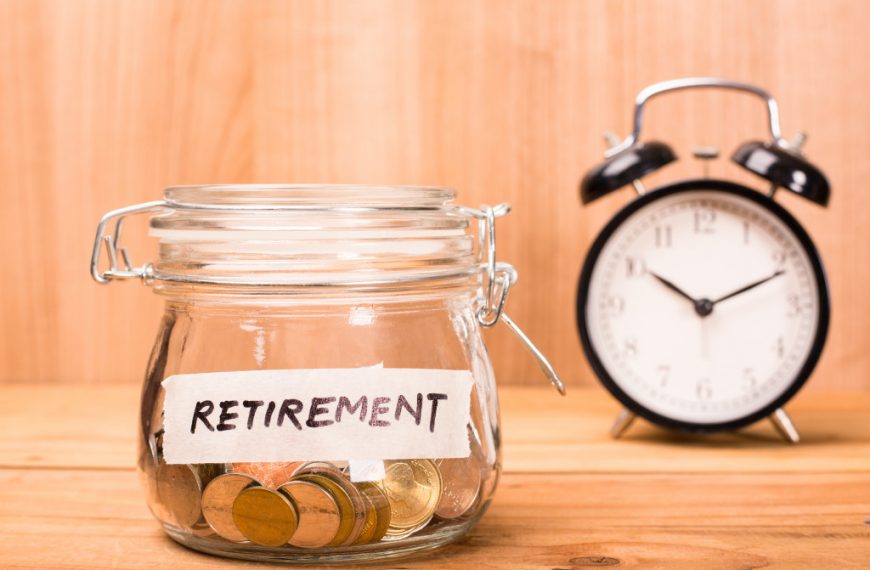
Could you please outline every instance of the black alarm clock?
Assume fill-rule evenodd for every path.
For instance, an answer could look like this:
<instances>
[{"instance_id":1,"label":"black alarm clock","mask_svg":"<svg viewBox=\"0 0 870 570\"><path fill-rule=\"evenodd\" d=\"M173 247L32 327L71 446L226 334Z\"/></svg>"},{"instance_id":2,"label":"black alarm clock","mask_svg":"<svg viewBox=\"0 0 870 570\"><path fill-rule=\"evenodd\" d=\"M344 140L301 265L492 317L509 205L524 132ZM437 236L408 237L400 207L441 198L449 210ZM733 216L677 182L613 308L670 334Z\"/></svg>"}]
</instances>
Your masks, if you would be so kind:
<instances>
[{"instance_id":1,"label":"black alarm clock","mask_svg":"<svg viewBox=\"0 0 870 570\"><path fill-rule=\"evenodd\" d=\"M635 102L633 133L621 141L613 141L604 163L589 171L580 186L583 205L629 185L640 194L610 220L592 244L582 269L577 296L577 320L583 349L597 378L624 407L610 431L617 438L638 415L660 426L694 433L736 429L769 416L785 439L797 443L799 436L783 407L808 380L820 356L828 331L830 308L827 282L821 259L808 233L793 216L773 199L780 187L825 207L831 194L826 176L801 155L802 135L790 142L781 136L777 103L767 92L752 85L712 78L691 78L657 83L641 91ZM668 92L693 88L725 88L759 95L767 104L771 141L745 143L734 152L731 160L770 183L764 192L731 181L707 178L678 181L648 191L640 179L677 159L673 150L662 142L640 142L643 108L650 98ZM695 154L702 158L716 157L716 150L703 149Z\"/></svg>"}]
</instances>

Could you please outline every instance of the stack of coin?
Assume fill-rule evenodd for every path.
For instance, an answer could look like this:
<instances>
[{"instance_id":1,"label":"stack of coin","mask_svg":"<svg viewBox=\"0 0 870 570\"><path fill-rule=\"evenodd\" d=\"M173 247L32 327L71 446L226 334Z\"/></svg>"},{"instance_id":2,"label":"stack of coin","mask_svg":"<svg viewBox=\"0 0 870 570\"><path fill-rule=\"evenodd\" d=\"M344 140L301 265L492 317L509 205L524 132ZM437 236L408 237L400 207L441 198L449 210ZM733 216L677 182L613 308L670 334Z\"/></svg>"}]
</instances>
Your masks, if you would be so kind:
<instances>
[{"instance_id":1,"label":"stack of coin","mask_svg":"<svg viewBox=\"0 0 870 570\"><path fill-rule=\"evenodd\" d=\"M481 500L485 459L474 449L468 458L431 460L419 459L386 461L383 481L353 483L345 471L334 463L322 462L244 463L208 465L169 465L159 461L153 477L155 514L165 522L202 536L204 529L234 543L249 542L267 547L334 548L375 543L384 540L398 540L420 531L435 520L451 521L474 513Z\"/></svg>"}]
</instances>

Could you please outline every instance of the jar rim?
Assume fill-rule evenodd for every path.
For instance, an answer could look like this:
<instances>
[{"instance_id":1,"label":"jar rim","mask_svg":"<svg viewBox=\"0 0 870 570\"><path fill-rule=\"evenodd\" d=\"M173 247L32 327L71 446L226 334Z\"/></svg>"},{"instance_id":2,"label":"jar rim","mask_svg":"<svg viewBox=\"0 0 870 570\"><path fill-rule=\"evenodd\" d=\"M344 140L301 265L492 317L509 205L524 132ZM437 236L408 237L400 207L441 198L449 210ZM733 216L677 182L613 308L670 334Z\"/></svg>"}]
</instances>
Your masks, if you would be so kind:
<instances>
[{"instance_id":1,"label":"jar rim","mask_svg":"<svg viewBox=\"0 0 870 570\"><path fill-rule=\"evenodd\" d=\"M182 208L230 210L333 210L341 209L428 210L445 208L456 196L455 191L446 187L424 186L342 184L207 184L203 185L183 185L167 187L164 191L164 198L169 205Z\"/></svg>"},{"instance_id":2,"label":"jar rim","mask_svg":"<svg viewBox=\"0 0 870 570\"><path fill-rule=\"evenodd\" d=\"M384 287L390 284L412 284L444 279L466 281L478 272L479 252L474 246L472 214L454 203L455 191L440 187L331 184L218 184L168 187L163 193L166 208L150 217L150 235L159 238L159 256L152 269L165 282L290 286L329 288L329 286Z\"/></svg>"}]
</instances>

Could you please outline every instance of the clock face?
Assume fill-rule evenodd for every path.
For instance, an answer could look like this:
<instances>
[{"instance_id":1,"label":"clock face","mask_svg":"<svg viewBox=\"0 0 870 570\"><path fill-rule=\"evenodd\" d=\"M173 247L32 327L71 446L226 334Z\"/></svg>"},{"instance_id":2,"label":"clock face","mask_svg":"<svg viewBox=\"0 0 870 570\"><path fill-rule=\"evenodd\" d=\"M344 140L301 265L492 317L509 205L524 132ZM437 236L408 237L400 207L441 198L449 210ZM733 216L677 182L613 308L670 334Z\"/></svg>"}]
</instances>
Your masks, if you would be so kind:
<instances>
[{"instance_id":1,"label":"clock face","mask_svg":"<svg viewBox=\"0 0 870 570\"><path fill-rule=\"evenodd\" d=\"M818 359L827 329L828 303L824 274L812 243L794 219L773 201L749 189L725 182L697 181L656 191L637 200L612 221L593 247L580 282L581 336L594 367L610 390L634 410L660 423L672 422L677 427L732 427L736 423L749 423L784 403L803 383Z\"/></svg>"}]
</instances>

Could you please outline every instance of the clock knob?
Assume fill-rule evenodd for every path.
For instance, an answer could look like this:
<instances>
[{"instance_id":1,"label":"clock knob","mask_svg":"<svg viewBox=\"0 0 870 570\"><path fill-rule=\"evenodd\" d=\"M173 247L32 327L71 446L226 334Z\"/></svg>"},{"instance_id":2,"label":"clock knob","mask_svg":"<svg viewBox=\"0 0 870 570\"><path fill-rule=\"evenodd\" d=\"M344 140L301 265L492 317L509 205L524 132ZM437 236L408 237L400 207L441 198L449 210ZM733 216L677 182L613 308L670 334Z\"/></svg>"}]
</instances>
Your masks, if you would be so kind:
<instances>
[{"instance_id":1,"label":"clock knob","mask_svg":"<svg viewBox=\"0 0 870 570\"><path fill-rule=\"evenodd\" d=\"M651 141L644 143L637 143L608 158L602 163L588 172L583 179L580 186L581 203L586 204L623 187L644 176L653 172L675 160L677 156L669 146L660 142Z\"/></svg>"},{"instance_id":2,"label":"clock knob","mask_svg":"<svg viewBox=\"0 0 870 570\"><path fill-rule=\"evenodd\" d=\"M754 141L741 145L733 155L732 160L744 168L769 181L777 187L783 187L822 206L826 206L829 200L830 188L826 176L818 169L807 161L797 152L792 152L775 143Z\"/></svg>"}]
</instances>

